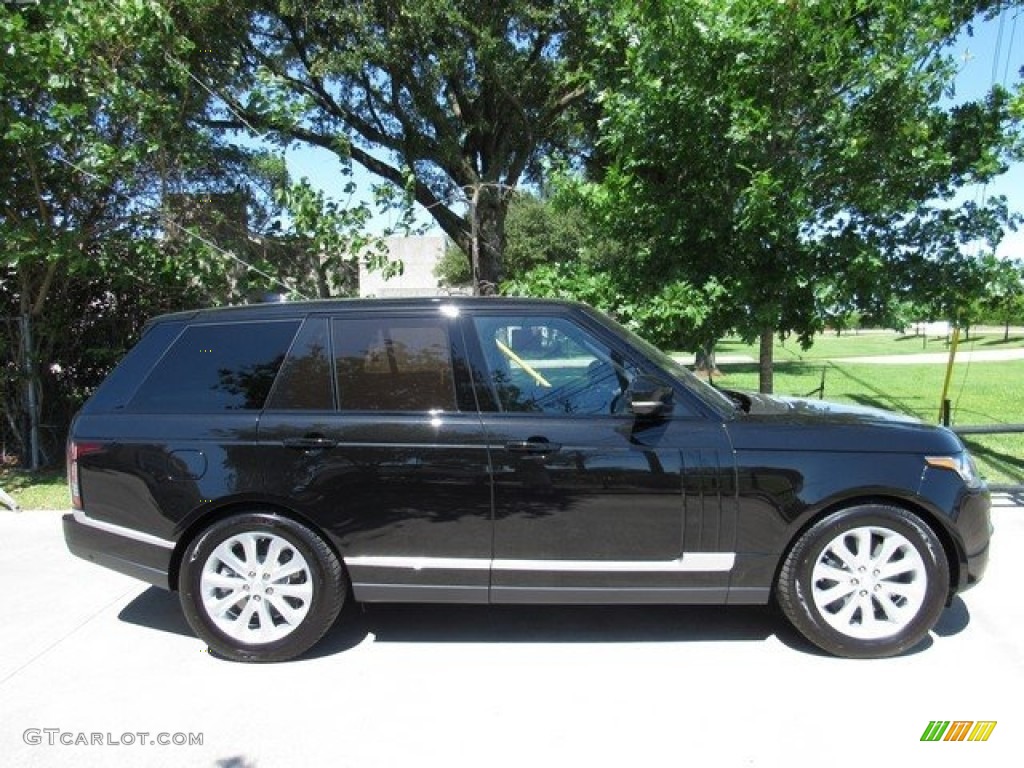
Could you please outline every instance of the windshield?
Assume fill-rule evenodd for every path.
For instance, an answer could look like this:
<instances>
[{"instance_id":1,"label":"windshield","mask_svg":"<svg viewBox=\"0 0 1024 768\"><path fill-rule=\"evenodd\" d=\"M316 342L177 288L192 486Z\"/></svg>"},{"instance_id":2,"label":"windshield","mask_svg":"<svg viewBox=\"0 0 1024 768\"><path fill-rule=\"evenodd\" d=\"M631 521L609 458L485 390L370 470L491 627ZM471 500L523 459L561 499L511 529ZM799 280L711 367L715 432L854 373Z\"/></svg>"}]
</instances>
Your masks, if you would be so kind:
<instances>
[{"instance_id":1,"label":"windshield","mask_svg":"<svg viewBox=\"0 0 1024 768\"><path fill-rule=\"evenodd\" d=\"M736 405L729 397L700 379L687 368L656 347L603 313L591 310L593 317L612 330L621 338L638 349L647 357L679 381L691 392L715 412L728 413L735 411Z\"/></svg>"}]
</instances>

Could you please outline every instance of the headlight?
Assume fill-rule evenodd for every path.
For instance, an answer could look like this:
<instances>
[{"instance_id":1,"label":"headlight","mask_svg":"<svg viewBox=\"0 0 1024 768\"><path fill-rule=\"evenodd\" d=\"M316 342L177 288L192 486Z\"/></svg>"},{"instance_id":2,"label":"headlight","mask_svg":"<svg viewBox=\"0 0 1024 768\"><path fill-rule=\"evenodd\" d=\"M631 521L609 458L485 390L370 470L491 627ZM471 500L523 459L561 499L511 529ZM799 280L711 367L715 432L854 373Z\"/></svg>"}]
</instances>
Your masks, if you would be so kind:
<instances>
[{"instance_id":1,"label":"headlight","mask_svg":"<svg viewBox=\"0 0 1024 768\"><path fill-rule=\"evenodd\" d=\"M982 484L982 480L978 472L973 459L968 452L964 452L951 456L940 456L926 457L925 462L929 467L950 470L956 472L968 487L978 487Z\"/></svg>"}]
</instances>

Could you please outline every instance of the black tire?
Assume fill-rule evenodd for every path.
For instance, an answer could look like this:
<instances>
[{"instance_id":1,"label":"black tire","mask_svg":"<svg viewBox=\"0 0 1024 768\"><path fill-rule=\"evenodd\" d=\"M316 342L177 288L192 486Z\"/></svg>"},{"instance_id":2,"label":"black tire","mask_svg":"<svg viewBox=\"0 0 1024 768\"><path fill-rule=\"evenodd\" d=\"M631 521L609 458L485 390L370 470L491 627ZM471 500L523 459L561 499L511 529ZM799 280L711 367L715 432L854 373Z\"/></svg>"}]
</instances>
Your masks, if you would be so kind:
<instances>
[{"instance_id":1,"label":"black tire","mask_svg":"<svg viewBox=\"0 0 1024 768\"><path fill-rule=\"evenodd\" d=\"M942 544L930 527L915 515L902 508L880 504L866 504L835 511L814 524L798 538L787 555L778 576L776 595L781 609L796 629L812 643L831 654L852 658L878 658L897 655L921 643L944 609L950 582L950 569Z\"/></svg>"},{"instance_id":2,"label":"black tire","mask_svg":"<svg viewBox=\"0 0 1024 768\"><path fill-rule=\"evenodd\" d=\"M179 587L181 605L191 627L215 654L234 661L253 662L284 661L298 656L318 642L335 621L344 602L348 586L338 557L317 534L295 521L275 514L252 512L221 520L202 532L188 546L181 563Z\"/></svg>"}]
</instances>

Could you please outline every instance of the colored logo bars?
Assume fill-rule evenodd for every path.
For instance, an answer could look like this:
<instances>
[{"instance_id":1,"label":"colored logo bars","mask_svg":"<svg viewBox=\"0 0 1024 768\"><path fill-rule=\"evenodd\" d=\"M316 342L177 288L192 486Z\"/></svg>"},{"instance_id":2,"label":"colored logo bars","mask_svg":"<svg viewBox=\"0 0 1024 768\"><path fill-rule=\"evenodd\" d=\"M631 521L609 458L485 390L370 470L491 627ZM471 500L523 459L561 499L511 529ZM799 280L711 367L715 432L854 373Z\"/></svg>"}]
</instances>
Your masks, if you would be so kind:
<instances>
[{"instance_id":1,"label":"colored logo bars","mask_svg":"<svg viewBox=\"0 0 1024 768\"><path fill-rule=\"evenodd\" d=\"M921 737L920 741L988 741L998 721L930 721Z\"/></svg>"}]
</instances>

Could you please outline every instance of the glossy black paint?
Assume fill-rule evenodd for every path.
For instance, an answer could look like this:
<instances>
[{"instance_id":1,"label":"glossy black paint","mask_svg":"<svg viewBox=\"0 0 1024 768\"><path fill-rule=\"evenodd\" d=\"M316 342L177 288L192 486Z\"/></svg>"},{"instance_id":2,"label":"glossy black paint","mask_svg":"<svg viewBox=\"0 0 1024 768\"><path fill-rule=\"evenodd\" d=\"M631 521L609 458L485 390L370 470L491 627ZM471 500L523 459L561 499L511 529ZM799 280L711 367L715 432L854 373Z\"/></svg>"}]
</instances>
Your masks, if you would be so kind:
<instances>
[{"instance_id":1,"label":"glossy black paint","mask_svg":"<svg viewBox=\"0 0 1024 768\"><path fill-rule=\"evenodd\" d=\"M72 441L92 446L79 463L84 510L65 519L65 535L73 553L167 588L176 589L177 560L190 539L211 521L259 508L295 517L325 537L346 564L357 600L482 602L767 602L781 557L796 535L826 511L870 498L894 502L919 514L939 533L952 563L954 590L968 587L984 573L989 539L988 493L983 487L969 487L952 471L926 468L925 456L960 454L964 447L952 432L882 412L813 402L751 396L740 411L588 308L562 302L486 299L423 300L347 301L255 306L177 314L154 320L143 339L82 410L73 427ZM132 398L139 385L190 323L241 323L272 318L316 322L395 315L441 319L449 338L457 410L413 412L262 409L174 415L133 410ZM671 410L653 418L622 412L583 416L504 412L489 381L472 317L504 313L558 315L610 348L640 373L671 388Z\"/></svg>"}]
</instances>

